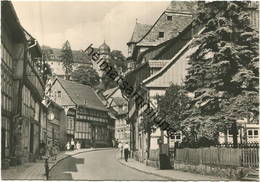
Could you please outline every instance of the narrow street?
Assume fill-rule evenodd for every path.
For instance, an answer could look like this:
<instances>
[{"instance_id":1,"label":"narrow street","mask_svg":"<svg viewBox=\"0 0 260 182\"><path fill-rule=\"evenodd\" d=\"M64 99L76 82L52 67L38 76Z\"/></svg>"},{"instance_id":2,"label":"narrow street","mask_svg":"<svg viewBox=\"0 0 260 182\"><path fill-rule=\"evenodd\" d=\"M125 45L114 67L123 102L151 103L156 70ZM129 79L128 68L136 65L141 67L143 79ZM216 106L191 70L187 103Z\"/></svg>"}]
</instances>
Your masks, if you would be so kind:
<instances>
[{"instance_id":1,"label":"narrow street","mask_svg":"<svg viewBox=\"0 0 260 182\"><path fill-rule=\"evenodd\" d=\"M122 165L116 161L116 155L118 155L118 151L113 149L109 150L97 151L92 152L82 153L68 158L62 161L55 166L52 170L50 174L51 175L50 179L53 180L165 180L165 179L153 175L149 175L135 170Z\"/></svg>"}]
</instances>

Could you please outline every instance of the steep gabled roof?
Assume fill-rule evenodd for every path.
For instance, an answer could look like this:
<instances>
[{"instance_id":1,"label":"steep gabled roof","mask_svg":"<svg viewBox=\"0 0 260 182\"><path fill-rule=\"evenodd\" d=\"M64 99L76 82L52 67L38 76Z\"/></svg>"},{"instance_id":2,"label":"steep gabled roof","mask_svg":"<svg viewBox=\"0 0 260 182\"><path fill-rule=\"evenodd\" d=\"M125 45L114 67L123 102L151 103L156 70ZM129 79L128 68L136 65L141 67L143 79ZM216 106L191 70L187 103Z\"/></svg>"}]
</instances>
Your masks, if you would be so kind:
<instances>
[{"instance_id":1,"label":"steep gabled roof","mask_svg":"<svg viewBox=\"0 0 260 182\"><path fill-rule=\"evenodd\" d=\"M104 105L101 101L97 94L95 92L91 87L86 85L80 84L76 82L65 80L58 78L57 77L56 81L58 80L61 85L64 89L73 102L77 105L79 105L92 109L107 111L106 107Z\"/></svg>"},{"instance_id":2,"label":"steep gabled roof","mask_svg":"<svg viewBox=\"0 0 260 182\"><path fill-rule=\"evenodd\" d=\"M195 1L191 2L193 1L171 1L170 5L167 7L166 12L171 12L186 13L190 13L188 14L192 13L193 14L197 12L198 7L198 3Z\"/></svg>"},{"instance_id":3,"label":"steep gabled roof","mask_svg":"<svg viewBox=\"0 0 260 182\"><path fill-rule=\"evenodd\" d=\"M104 94L105 98L109 98L111 95L115 93L116 90L117 92L118 88L119 87L116 87L109 89L104 92L103 91L103 96Z\"/></svg>"},{"instance_id":4,"label":"steep gabled roof","mask_svg":"<svg viewBox=\"0 0 260 182\"><path fill-rule=\"evenodd\" d=\"M187 27L192 21L192 16L196 11L197 7L197 2L183 1L172 1L168 7L161 15L145 35L138 41L137 46L156 46L162 43L175 37ZM160 21L164 19L163 18L165 14L171 16L172 16L172 21L167 22L160 25ZM160 30L163 30L165 34L165 38L160 38L159 39L158 34Z\"/></svg>"},{"instance_id":5,"label":"steep gabled roof","mask_svg":"<svg viewBox=\"0 0 260 182\"><path fill-rule=\"evenodd\" d=\"M1 11L2 9L1 18L1 28L9 27L9 29L8 30L12 37L13 38L17 41L22 42L26 41L26 38L24 33L24 29L21 25L18 17L15 10L13 5L11 1L1 1ZM6 22L8 23L5 23Z\"/></svg>"},{"instance_id":6,"label":"steep gabled roof","mask_svg":"<svg viewBox=\"0 0 260 182\"><path fill-rule=\"evenodd\" d=\"M152 25L141 24L141 23L136 22L136 23L132 36L130 40L127 44L131 43L135 43L139 41L148 31L152 26Z\"/></svg>"}]
</instances>

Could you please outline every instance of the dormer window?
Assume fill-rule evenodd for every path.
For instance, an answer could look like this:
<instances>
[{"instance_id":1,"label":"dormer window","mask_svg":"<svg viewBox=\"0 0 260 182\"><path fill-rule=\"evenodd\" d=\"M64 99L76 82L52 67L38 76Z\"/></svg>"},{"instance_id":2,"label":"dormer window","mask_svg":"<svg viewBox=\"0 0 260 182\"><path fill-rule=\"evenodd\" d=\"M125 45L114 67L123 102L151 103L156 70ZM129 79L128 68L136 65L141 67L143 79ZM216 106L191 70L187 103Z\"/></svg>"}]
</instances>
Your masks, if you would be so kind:
<instances>
[{"instance_id":1,"label":"dormer window","mask_svg":"<svg viewBox=\"0 0 260 182\"><path fill-rule=\"evenodd\" d=\"M159 38L163 38L164 36L164 32L159 32Z\"/></svg>"},{"instance_id":2,"label":"dormer window","mask_svg":"<svg viewBox=\"0 0 260 182\"><path fill-rule=\"evenodd\" d=\"M172 16L167 16L167 20L170 21L172 21Z\"/></svg>"}]
</instances>

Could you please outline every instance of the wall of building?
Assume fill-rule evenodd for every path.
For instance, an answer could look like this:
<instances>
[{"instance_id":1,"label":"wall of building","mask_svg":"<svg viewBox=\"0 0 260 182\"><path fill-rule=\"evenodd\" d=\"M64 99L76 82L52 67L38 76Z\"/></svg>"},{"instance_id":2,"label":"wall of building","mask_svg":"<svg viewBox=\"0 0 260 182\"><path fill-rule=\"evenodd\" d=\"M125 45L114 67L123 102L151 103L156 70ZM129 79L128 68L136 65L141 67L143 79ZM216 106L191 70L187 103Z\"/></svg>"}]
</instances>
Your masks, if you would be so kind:
<instances>
[{"instance_id":1,"label":"wall of building","mask_svg":"<svg viewBox=\"0 0 260 182\"><path fill-rule=\"evenodd\" d=\"M119 118L115 120L115 139L118 139L119 142L126 143L126 142L130 143L130 125L128 124L127 123L126 119L123 117L117 117Z\"/></svg>"},{"instance_id":2,"label":"wall of building","mask_svg":"<svg viewBox=\"0 0 260 182\"><path fill-rule=\"evenodd\" d=\"M238 136L237 134L238 139L238 143L245 143L250 142L248 143L260 142L259 132L260 132L259 128L259 124L255 124L245 123L238 129ZM220 133L219 136L219 143L222 144L227 143L233 143L233 135L228 132L230 131L227 131L227 136L224 135L224 133Z\"/></svg>"},{"instance_id":3,"label":"wall of building","mask_svg":"<svg viewBox=\"0 0 260 182\"><path fill-rule=\"evenodd\" d=\"M110 142L109 138L108 129L108 118L107 113L102 111L92 110L89 109L84 107L80 107L77 111L75 127L75 133L74 140L80 142L82 147L99 146L104 146L102 147L108 146Z\"/></svg>"},{"instance_id":4,"label":"wall of building","mask_svg":"<svg viewBox=\"0 0 260 182\"><path fill-rule=\"evenodd\" d=\"M3 158L3 159L9 157L10 155L11 130L11 126L12 116L15 112L14 101L14 96L15 92L13 91L15 87L14 85L15 83L13 79L13 73L14 75L13 69L14 55L15 53L13 47L14 49L15 44L8 35L2 23L1 40L2 38L1 47L1 109L2 113L1 118L2 118L1 123L1 133L2 141L1 146L2 150L1 150Z\"/></svg>"},{"instance_id":5,"label":"wall of building","mask_svg":"<svg viewBox=\"0 0 260 182\"><path fill-rule=\"evenodd\" d=\"M51 89L51 96L50 96L52 100L56 102L58 104L62 106L66 106L67 105L72 106L70 105L75 105L75 104L70 98L59 82L60 81L56 80Z\"/></svg>"},{"instance_id":6,"label":"wall of building","mask_svg":"<svg viewBox=\"0 0 260 182\"><path fill-rule=\"evenodd\" d=\"M48 65L49 64L53 74L54 75L60 76L61 78L65 78L65 70L63 66L63 63L60 61L50 60L52 61L47 61ZM73 63L72 68L73 72L74 71L80 66L92 66L91 64L87 63L86 64L82 63Z\"/></svg>"}]
</instances>

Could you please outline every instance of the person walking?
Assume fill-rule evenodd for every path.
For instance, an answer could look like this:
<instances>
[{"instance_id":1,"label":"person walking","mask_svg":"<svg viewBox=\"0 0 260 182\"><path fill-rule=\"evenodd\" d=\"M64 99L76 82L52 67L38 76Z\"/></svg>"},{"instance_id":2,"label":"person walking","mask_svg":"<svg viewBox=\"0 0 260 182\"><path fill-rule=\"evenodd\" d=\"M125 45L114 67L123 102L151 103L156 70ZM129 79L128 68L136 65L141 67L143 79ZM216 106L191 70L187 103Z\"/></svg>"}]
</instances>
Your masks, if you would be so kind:
<instances>
[{"instance_id":1,"label":"person walking","mask_svg":"<svg viewBox=\"0 0 260 182\"><path fill-rule=\"evenodd\" d=\"M116 149L117 148L119 143L118 139L116 139L115 144Z\"/></svg>"},{"instance_id":2,"label":"person walking","mask_svg":"<svg viewBox=\"0 0 260 182\"><path fill-rule=\"evenodd\" d=\"M78 140L76 144L76 149L79 150L80 150L81 146L80 142Z\"/></svg>"},{"instance_id":3,"label":"person walking","mask_svg":"<svg viewBox=\"0 0 260 182\"><path fill-rule=\"evenodd\" d=\"M67 151L71 150L70 149L70 144L71 143L67 142L66 147Z\"/></svg>"},{"instance_id":4,"label":"person walking","mask_svg":"<svg viewBox=\"0 0 260 182\"><path fill-rule=\"evenodd\" d=\"M75 143L72 137L71 142L71 150L74 151L75 147Z\"/></svg>"},{"instance_id":5,"label":"person walking","mask_svg":"<svg viewBox=\"0 0 260 182\"><path fill-rule=\"evenodd\" d=\"M124 156L126 163L128 160L128 158L130 150L128 143L127 141L126 144L124 146Z\"/></svg>"}]
</instances>

